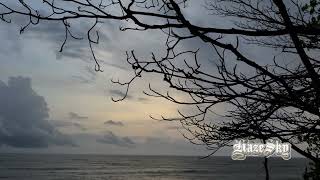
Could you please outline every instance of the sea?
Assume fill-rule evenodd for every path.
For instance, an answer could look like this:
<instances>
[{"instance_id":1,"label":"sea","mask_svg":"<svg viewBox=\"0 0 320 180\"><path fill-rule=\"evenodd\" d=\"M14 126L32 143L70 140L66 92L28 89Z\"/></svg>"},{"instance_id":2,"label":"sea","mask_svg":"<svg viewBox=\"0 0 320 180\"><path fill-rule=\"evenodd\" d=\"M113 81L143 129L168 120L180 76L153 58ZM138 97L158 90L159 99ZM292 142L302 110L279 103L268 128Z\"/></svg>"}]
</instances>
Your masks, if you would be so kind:
<instances>
[{"instance_id":1,"label":"sea","mask_svg":"<svg viewBox=\"0 0 320 180\"><path fill-rule=\"evenodd\" d=\"M0 180L261 180L265 179L265 173L263 163L263 159L259 158L249 157L245 160L241 161L235 161L228 157L212 157L201 159L201 157L185 156L151 156L103 155L82 155L26 154L0 154ZM303 158L296 158L286 161L279 158L269 158L270 180L303 180L303 174L307 165L309 164L307 160Z\"/></svg>"}]
</instances>

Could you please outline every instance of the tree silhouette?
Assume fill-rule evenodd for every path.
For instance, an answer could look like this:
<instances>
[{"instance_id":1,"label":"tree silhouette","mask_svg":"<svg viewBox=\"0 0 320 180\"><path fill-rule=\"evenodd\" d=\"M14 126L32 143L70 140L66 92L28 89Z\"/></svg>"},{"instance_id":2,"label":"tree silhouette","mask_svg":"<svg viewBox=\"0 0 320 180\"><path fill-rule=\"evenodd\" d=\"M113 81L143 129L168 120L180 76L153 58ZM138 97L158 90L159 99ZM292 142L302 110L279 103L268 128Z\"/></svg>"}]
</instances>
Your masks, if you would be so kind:
<instances>
[{"instance_id":1,"label":"tree silhouette","mask_svg":"<svg viewBox=\"0 0 320 180\"><path fill-rule=\"evenodd\" d=\"M205 9L215 17L222 17L231 26L227 28L212 25L204 26L194 23L186 16L184 10L191 3L187 0L81 0L42 0L48 8L46 13L40 12L23 0L19 0L20 8L10 7L8 3L1 2L0 17L3 21L10 23L13 15L20 15L29 17L25 25L21 29L21 33L30 26L37 25L44 21L59 21L63 23L65 28L65 39L62 43L61 52L68 38L80 38L72 35L70 22L79 19L92 19L96 23L87 31L87 39L95 62L97 72L101 70L98 59L95 55L92 47L92 43L99 43L99 33L94 29L98 23L108 20L131 21L133 26L119 28L123 31L130 30L134 31L161 30L167 37L164 45L166 52L161 57L152 53L149 59L138 58L134 50L126 51L127 59L135 74L128 82L112 81L127 88L125 96L113 101L121 101L127 96L130 85L138 78L145 74L155 74L163 77L163 81L167 83L171 88L189 96L189 100L180 100L168 92L164 94L150 86L150 92L145 92L148 96L157 97L194 108L187 113L179 111L180 117L160 118L169 121L180 121L192 136L188 136L191 142L204 144L214 152L222 147L229 146L234 139L240 138L265 140L271 138L275 138L285 142L289 142L294 150L315 162L319 162L320 144L320 83L319 72L320 62L318 55L320 46L319 41L320 30L319 21L319 1L279 0L205 0ZM215 55L212 59L215 63L215 69L208 70L203 66L207 60L199 58L199 49L186 50L180 47L183 42L189 42L194 39L199 40L204 44L209 46ZM243 50L252 46L270 49L279 54L270 54L266 57L252 58ZM220 116L219 122L211 119L216 107L222 105L228 107L224 114ZM284 61L282 57L288 57L290 61ZM266 59L264 63L260 61Z\"/></svg>"}]
</instances>

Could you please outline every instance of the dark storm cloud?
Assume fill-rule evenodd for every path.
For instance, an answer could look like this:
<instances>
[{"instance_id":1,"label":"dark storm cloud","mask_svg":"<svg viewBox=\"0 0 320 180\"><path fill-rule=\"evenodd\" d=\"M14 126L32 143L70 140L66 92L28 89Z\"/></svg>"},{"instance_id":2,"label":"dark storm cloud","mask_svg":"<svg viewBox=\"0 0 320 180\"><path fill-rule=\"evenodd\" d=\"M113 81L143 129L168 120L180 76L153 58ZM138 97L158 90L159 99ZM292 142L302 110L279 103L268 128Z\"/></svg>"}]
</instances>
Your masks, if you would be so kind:
<instances>
[{"instance_id":1,"label":"dark storm cloud","mask_svg":"<svg viewBox=\"0 0 320 180\"><path fill-rule=\"evenodd\" d=\"M122 123L123 122L110 120L103 123L106 125L117 126L124 126L124 124Z\"/></svg>"},{"instance_id":2,"label":"dark storm cloud","mask_svg":"<svg viewBox=\"0 0 320 180\"><path fill-rule=\"evenodd\" d=\"M110 144L123 147L132 147L136 144L128 137L120 137L116 135L111 131L108 131L102 138L98 138L97 141L98 142L106 144Z\"/></svg>"},{"instance_id":3,"label":"dark storm cloud","mask_svg":"<svg viewBox=\"0 0 320 180\"><path fill-rule=\"evenodd\" d=\"M50 145L74 145L69 137L61 133L53 126L48 122L49 112L45 99L34 91L31 86L31 79L23 77L10 77L7 84L1 81L0 82L0 146L5 145L14 147L39 148L47 147Z\"/></svg>"},{"instance_id":4,"label":"dark storm cloud","mask_svg":"<svg viewBox=\"0 0 320 180\"><path fill-rule=\"evenodd\" d=\"M69 112L68 114L69 118L73 120L77 120L88 119L88 117L86 116L80 115L77 113L73 112Z\"/></svg>"}]
</instances>

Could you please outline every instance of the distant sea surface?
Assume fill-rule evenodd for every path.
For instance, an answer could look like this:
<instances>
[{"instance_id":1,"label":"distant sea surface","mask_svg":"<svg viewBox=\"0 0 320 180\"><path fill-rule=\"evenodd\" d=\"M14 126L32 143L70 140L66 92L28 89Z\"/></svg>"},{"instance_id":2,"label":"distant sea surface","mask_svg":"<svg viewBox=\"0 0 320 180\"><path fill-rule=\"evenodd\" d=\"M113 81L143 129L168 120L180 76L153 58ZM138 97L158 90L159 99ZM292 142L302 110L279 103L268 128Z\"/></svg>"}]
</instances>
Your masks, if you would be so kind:
<instances>
[{"instance_id":1,"label":"distant sea surface","mask_svg":"<svg viewBox=\"0 0 320 180\"><path fill-rule=\"evenodd\" d=\"M0 154L0 180L257 180L264 179L265 174L263 166L263 159L257 158L249 158L243 161L234 161L229 157L212 157L205 159L199 159L199 157L160 156L118 156L96 155L52 155L18 154ZM303 180L302 175L306 166L308 163L306 159L293 159L286 161L276 158L270 158L269 161L271 180Z\"/></svg>"}]
</instances>

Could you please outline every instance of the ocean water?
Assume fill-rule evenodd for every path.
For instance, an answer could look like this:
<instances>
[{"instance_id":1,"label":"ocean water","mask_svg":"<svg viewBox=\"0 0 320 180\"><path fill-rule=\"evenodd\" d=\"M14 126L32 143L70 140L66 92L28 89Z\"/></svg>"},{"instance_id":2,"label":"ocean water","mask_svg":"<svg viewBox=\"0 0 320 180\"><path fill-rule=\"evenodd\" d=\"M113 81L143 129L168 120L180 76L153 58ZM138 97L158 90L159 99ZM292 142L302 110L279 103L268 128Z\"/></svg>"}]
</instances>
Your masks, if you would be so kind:
<instances>
[{"instance_id":1,"label":"ocean water","mask_svg":"<svg viewBox=\"0 0 320 180\"><path fill-rule=\"evenodd\" d=\"M227 157L212 157L205 159L201 159L197 157L163 156L118 156L96 155L60 155L10 154L0 154L0 180L252 180L264 179L265 175L262 159L256 158L249 158L243 161L234 161ZM269 160L271 180L302 180L302 175L308 162L304 159L293 159L286 161L276 158L272 158Z\"/></svg>"}]
</instances>

